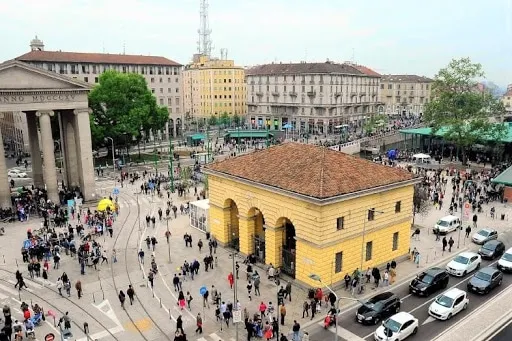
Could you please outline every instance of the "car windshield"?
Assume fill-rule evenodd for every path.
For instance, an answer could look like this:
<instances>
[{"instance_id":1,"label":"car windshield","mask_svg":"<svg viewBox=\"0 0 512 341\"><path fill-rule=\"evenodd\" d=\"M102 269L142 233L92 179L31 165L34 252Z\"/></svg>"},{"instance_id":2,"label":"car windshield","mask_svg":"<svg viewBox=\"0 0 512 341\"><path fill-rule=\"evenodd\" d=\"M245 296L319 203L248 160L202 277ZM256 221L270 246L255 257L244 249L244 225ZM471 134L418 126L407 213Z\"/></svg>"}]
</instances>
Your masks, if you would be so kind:
<instances>
[{"instance_id":1,"label":"car windshield","mask_svg":"<svg viewBox=\"0 0 512 341\"><path fill-rule=\"evenodd\" d=\"M453 299L448 297L444 295L440 295L436 300L436 303L442 306L447 307L452 307L453 301Z\"/></svg>"},{"instance_id":2,"label":"car windshield","mask_svg":"<svg viewBox=\"0 0 512 341\"><path fill-rule=\"evenodd\" d=\"M393 332L397 333L400 329L401 328L401 324L394 320L390 318L384 323L384 327L392 331Z\"/></svg>"},{"instance_id":3,"label":"car windshield","mask_svg":"<svg viewBox=\"0 0 512 341\"><path fill-rule=\"evenodd\" d=\"M369 301L368 301L363 305L366 307L370 310L376 311L380 311L381 310L383 306L382 302L379 302L373 303Z\"/></svg>"},{"instance_id":4,"label":"car windshield","mask_svg":"<svg viewBox=\"0 0 512 341\"><path fill-rule=\"evenodd\" d=\"M491 277L491 275L484 272L480 272L482 271L478 272L475 276L477 278L484 281L490 281Z\"/></svg>"},{"instance_id":5,"label":"car windshield","mask_svg":"<svg viewBox=\"0 0 512 341\"><path fill-rule=\"evenodd\" d=\"M482 250L483 249L490 251L494 251L495 247L495 245L493 244L486 244L482 246Z\"/></svg>"},{"instance_id":6,"label":"car windshield","mask_svg":"<svg viewBox=\"0 0 512 341\"><path fill-rule=\"evenodd\" d=\"M443 220L439 220L437 223L437 225L444 227L446 227L450 224L448 222Z\"/></svg>"},{"instance_id":7,"label":"car windshield","mask_svg":"<svg viewBox=\"0 0 512 341\"><path fill-rule=\"evenodd\" d=\"M512 262L512 253L505 253L502 257L503 260Z\"/></svg>"},{"instance_id":8,"label":"car windshield","mask_svg":"<svg viewBox=\"0 0 512 341\"><path fill-rule=\"evenodd\" d=\"M480 230L478 233L480 236L487 237L489 236L490 232L486 230Z\"/></svg>"},{"instance_id":9,"label":"car windshield","mask_svg":"<svg viewBox=\"0 0 512 341\"><path fill-rule=\"evenodd\" d=\"M469 260L470 259L460 255L458 256L453 260L458 263L465 264L465 265L468 264Z\"/></svg>"},{"instance_id":10,"label":"car windshield","mask_svg":"<svg viewBox=\"0 0 512 341\"><path fill-rule=\"evenodd\" d=\"M426 284L431 284L432 280L433 282L433 277L430 275L426 273L421 273L423 274L418 275L418 280Z\"/></svg>"}]
</instances>

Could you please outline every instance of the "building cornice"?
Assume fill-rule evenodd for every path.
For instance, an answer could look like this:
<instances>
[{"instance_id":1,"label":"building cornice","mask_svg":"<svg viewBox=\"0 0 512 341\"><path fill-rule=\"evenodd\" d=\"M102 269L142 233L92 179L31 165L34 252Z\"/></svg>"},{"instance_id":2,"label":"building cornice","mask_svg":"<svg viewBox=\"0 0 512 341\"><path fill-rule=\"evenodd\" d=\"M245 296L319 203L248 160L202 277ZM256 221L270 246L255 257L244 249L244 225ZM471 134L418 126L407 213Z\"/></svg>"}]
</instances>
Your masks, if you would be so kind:
<instances>
[{"instance_id":1,"label":"building cornice","mask_svg":"<svg viewBox=\"0 0 512 341\"><path fill-rule=\"evenodd\" d=\"M215 171L211 169L205 169L204 172L211 175L248 185L254 187L277 194L283 195L295 199L307 202L319 206L323 206L337 203L374 194L380 193L395 189L413 185L417 183L421 182L421 178L417 177L411 179L390 184L371 188L351 193L344 194L327 198L317 198L282 189L272 186L263 184L224 173Z\"/></svg>"},{"instance_id":2,"label":"building cornice","mask_svg":"<svg viewBox=\"0 0 512 341\"><path fill-rule=\"evenodd\" d=\"M18 95L22 96L29 95L38 95L61 94L87 94L91 91L88 89L52 89L42 90L38 89L37 91L31 90L8 90L4 89L0 91L0 96L14 96Z\"/></svg>"}]
</instances>

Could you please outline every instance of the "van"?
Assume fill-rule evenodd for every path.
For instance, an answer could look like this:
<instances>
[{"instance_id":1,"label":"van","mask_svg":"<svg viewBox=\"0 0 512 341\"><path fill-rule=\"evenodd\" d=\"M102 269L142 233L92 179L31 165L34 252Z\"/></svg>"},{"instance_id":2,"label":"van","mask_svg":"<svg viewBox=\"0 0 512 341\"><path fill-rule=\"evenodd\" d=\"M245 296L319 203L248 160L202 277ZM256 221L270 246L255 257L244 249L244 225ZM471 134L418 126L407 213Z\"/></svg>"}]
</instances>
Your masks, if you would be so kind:
<instances>
[{"instance_id":1,"label":"van","mask_svg":"<svg viewBox=\"0 0 512 341\"><path fill-rule=\"evenodd\" d=\"M459 217L451 215L449 215L438 220L435 225L433 229L434 234L436 230L441 234L446 234L450 232L455 231L456 229L461 227L461 222Z\"/></svg>"}]
</instances>

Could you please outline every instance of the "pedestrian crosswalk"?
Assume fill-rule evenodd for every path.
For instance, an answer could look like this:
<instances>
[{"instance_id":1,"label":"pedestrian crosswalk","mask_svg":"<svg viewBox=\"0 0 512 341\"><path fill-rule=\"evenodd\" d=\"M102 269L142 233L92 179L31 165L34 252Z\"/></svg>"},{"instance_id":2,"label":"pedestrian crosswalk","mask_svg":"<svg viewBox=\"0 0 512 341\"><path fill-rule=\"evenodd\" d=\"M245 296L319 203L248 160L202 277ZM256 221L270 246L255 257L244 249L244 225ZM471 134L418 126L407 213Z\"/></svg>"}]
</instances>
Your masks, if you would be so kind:
<instances>
[{"instance_id":1,"label":"pedestrian crosswalk","mask_svg":"<svg viewBox=\"0 0 512 341\"><path fill-rule=\"evenodd\" d=\"M214 333L209 334L209 335L195 339L197 341L235 341L235 338L221 338L218 334Z\"/></svg>"}]
</instances>

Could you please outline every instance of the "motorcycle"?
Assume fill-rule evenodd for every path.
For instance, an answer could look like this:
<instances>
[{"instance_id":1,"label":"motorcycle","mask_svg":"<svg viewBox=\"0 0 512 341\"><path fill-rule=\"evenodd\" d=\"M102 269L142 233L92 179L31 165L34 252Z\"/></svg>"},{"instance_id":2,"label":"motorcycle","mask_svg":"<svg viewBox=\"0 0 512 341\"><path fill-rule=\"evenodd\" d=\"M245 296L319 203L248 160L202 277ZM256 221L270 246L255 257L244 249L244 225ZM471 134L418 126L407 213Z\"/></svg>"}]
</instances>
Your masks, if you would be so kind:
<instances>
[{"instance_id":1,"label":"motorcycle","mask_svg":"<svg viewBox=\"0 0 512 341\"><path fill-rule=\"evenodd\" d=\"M324 320L324 329L328 329L330 327L336 324L336 316L331 313L328 313Z\"/></svg>"}]
</instances>

